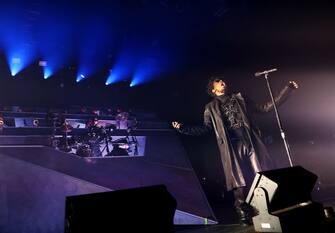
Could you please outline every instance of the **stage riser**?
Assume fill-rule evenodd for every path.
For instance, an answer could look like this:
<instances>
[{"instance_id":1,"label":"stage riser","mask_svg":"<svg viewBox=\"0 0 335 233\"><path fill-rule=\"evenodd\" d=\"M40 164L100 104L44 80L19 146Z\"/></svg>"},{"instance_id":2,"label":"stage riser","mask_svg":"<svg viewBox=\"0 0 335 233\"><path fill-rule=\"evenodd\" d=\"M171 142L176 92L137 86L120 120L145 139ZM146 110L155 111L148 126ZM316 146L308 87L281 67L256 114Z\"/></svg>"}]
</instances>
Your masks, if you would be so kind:
<instances>
[{"instance_id":1,"label":"stage riser","mask_svg":"<svg viewBox=\"0 0 335 233\"><path fill-rule=\"evenodd\" d=\"M0 187L0 203L7 208L0 209L0 232L22 232L23 227L29 229L34 226L45 229L57 229L57 231L40 231L44 232L62 232L64 219L65 196L87 193L100 192L108 190L118 190L162 184L166 185L169 192L176 198L178 205L174 220L178 224L197 224L212 223L215 217L209 205L196 176L176 135L169 132L159 134L155 133L147 134L146 151L145 156L135 157L85 158L56 150L50 147L40 146L0 146L0 175L2 179ZM27 232L39 232L37 227ZM46 219L40 216L53 216ZM209 217L209 222L205 219Z\"/></svg>"},{"instance_id":2,"label":"stage riser","mask_svg":"<svg viewBox=\"0 0 335 233\"><path fill-rule=\"evenodd\" d=\"M51 136L0 136L0 146L3 145L38 145L51 146L52 144Z\"/></svg>"},{"instance_id":3,"label":"stage riser","mask_svg":"<svg viewBox=\"0 0 335 233\"><path fill-rule=\"evenodd\" d=\"M2 155L0 155L0 202L1 206L0 211L0 232L5 233L39 232L58 233L64 232L65 202L65 196L74 195L110 191L110 189L96 185L92 183L69 176L52 170L31 164L23 161Z\"/></svg>"},{"instance_id":4,"label":"stage riser","mask_svg":"<svg viewBox=\"0 0 335 233\"><path fill-rule=\"evenodd\" d=\"M19 159L14 156L7 156L0 153L0 206L0 233L7 233L36 232L60 233L64 231L65 207L65 202L66 196L69 196L109 191L113 189L94 184L94 183L103 183L106 187L110 183L112 187L114 182L101 182L107 178L103 177L95 179L89 176L78 178L81 175L77 172L83 168L79 165L75 168L73 163L69 163L68 168L73 169L72 171L68 170L64 164L60 167L61 163L50 164L52 160L48 160L49 164L49 168L40 166L36 160L32 163L26 161L30 158L26 155L25 160ZM147 175L141 177L134 171L132 180L119 170L116 170L114 176L107 174L112 179L117 179L125 181L123 184L118 181L114 183L118 190L123 186L128 188L133 187L149 186L151 184L167 183L172 194L177 197L178 207L182 209L186 206L194 205L194 209L189 209L188 212L177 210L174 217L174 224L212 224L216 222L191 213L206 212L210 214L209 206L204 206L205 202L196 194L200 191L194 189L191 185L184 184L185 188L193 189L193 192L189 190L183 190L180 185L181 180L175 179L176 186L167 182L165 178L154 179L147 177L147 181L142 179ZM176 192L178 187L184 193L188 193L188 196L181 197L180 193ZM192 181L185 175L183 179L190 182ZM76 173L77 177L69 176L70 173ZM88 173L92 173L92 170L86 169ZM166 172L162 172L162 176L166 176ZM150 222L150 216L148 216L148 225ZM48 169L53 166L56 170ZM132 171L133 164L129 167ZM169 173L174 173L171 169ZM62 160L61 155L58 159ZM189 201L186 199L194 199ZM63 170L63 172L56 171ZM194 201L198 202L198 205Z\"/></svg>"}]
</instances>

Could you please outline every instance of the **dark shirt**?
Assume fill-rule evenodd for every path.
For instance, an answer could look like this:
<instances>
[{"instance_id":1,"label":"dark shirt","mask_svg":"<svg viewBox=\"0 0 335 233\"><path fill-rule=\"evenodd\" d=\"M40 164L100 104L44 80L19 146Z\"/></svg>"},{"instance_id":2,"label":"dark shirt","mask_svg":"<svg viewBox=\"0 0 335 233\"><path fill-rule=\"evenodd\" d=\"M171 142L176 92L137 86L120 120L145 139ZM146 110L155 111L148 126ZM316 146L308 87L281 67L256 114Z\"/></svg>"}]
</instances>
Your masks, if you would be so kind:
<instances>
[{"instance_id":1,"label":"dark shirt","mask_svg":"<svg viewBox=\"0 0 335 233\"><path fill-rule=\"evenodd\" d=\"M245 132L241 111L240 113L239 107L237 101L235 97L229 94L225 94L217 97L221 103L220 108L223 119L228 131L230 139L233 140L240 140L245 139Z\"/></svg>"}]
</instances>

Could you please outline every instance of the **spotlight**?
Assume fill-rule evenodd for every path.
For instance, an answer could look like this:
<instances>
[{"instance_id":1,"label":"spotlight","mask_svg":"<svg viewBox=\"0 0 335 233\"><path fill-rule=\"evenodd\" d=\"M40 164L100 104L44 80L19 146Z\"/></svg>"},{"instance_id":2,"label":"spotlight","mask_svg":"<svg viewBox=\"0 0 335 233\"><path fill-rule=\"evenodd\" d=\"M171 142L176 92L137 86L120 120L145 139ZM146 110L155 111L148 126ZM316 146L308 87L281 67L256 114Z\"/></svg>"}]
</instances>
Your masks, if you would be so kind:
<instances>
[{"instance_id":1,"label":"spotlight","mask_svg":"<svg viewBox=\"0 0 335 233\"><path fill-rule=\"evenodd\" d=\"M46 67L44 67L43 71L44 75L44 79L48 79L52 74L52 73L51 69L49 69Z\"/></svg>"},{"instance_id":2,"label":"spotlight","mask_svg":"<svg viewBox=\"0 0 335 233\"><path fill-rule=\"evenodd\" d=\"M21 61L21 59L17 57L13 57L11 60L10 69L10 71L13 78L22 68Z\"/></svg>"},{"instance_id":3,"label":"spotlight","mask_svg":"<svg viewBox=\"0 0 335 233\"><path fill-rule=\"evenodd\" d=\"M76 79L76 81L77 83L81 81L81 80L85 78L85 75L81 74L79 74Z\"/></svg>"}]
</instances>

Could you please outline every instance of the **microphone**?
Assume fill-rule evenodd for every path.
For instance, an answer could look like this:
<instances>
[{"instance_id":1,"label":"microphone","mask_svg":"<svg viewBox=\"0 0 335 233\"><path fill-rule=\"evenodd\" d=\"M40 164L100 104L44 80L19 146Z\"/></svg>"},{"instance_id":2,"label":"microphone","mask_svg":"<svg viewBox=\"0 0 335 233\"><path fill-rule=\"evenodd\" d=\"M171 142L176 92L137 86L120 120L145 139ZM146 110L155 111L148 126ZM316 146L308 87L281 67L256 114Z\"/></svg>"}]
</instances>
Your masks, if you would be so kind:
<instances>
[{"instance_id":1,"label":"microphone","mask_svg":"<svg viewBox=\"0 0 335 233\"><path fill-rule=\"evenodd\" d=\"M257 72L255 73L255 77L258 77L269 73L277 71L277 70L275 67L274 69L262 71L263 72Z\"/></svg>"}]
</instances>

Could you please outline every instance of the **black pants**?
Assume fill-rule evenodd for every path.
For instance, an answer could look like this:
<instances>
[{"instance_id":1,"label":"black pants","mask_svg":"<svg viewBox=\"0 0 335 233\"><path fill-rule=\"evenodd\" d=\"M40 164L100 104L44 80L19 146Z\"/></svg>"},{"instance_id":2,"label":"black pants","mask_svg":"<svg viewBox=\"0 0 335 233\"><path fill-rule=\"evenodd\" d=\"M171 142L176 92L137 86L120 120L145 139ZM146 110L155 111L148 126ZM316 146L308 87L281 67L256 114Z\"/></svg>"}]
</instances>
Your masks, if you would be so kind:
<instances>
[{"instance_id":1,"label":"black pants","mask_svg":"<svg viewBox=\"0 0 335 233\"><path fill-rule=\"evenodd\" d=\"M233 147L236 157L237 162L240 166L242 171L242 174L245 180L246 186L236 187L238 188L233 189L234 199L235 199L234 204L235 208L237 209L241 209L241 207L245 202L246 193L251 185L252 182L254 178L255 174L261 170L261 166L256 158L256 156L255 152L250 144L247 140L239 139L241 140L232 140Z\"/></svg>"},{"instance_id":2,"label":"black pants","mask_svg":"<svg viewBox=\"0 0 335 233\"><path fill-rule=\"evenodd\" d=\"M242 188L237 188L233 190L234 195L235 199L234 206L235 204L235 210L239 218L240 223L244 225L250 225L252 216L255 216L254 211L252 207L245 203L245 191L244 187L240 187Z\"/></svg>"},{"instance_id":3,"label":"black pants","mask_svg":"<svg viewBox=\"0 0 335 233\"><path fill-rule=\"evenodd\" d=\"M233 191L235 201L234 199L234 205L236 208L240 208L241 206L245 201L245 188L243 187L239 187L241 188L235 188Z\"/></svg>"}]
</instances>

